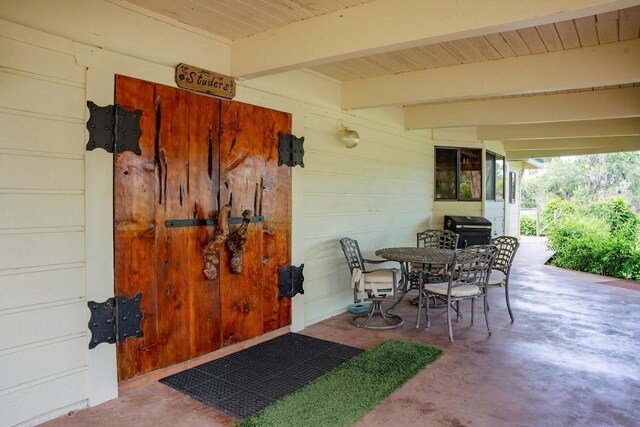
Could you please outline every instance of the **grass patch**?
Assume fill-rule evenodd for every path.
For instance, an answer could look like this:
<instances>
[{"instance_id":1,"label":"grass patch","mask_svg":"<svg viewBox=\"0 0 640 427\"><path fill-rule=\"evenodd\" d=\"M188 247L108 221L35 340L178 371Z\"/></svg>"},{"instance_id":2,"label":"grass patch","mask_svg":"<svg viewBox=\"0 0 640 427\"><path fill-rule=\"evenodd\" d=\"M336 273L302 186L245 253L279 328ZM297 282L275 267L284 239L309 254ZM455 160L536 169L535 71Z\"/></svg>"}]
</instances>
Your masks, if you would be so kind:
<instances>
[{"instance_id":1,"label":"grass patch","mask_svg":"<svg viewBox=\"0 0 640 427\"><path fill-rule=\"evenodd\" d=\"M242 421L240 427L290 426L302 427L333 426L349 426L359 420L379 403L426 366L434 361L442 354L442 350L435 347L395 340L388 340L369 350L362 353L295 392L281 399Z\"/></svg>"}]
</instances>

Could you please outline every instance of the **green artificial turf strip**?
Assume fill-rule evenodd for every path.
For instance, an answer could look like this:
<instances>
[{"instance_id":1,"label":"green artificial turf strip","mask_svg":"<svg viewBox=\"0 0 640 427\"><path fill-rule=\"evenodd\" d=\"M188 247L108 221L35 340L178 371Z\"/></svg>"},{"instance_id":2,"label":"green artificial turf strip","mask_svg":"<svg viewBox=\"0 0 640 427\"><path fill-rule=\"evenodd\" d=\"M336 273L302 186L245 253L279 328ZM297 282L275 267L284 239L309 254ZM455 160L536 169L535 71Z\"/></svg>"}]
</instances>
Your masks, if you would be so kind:
<instances>
[{"instance_id":1,"label":"green artificial turf strip","mask_svg":"<svg viewBox=\"0 0 640 427\"><path fill-rule=\"evenodd\" d=\"M443 352L438 348L415 343L393 340L388 340L369 350L362 353L295 392L282 398L242 421L239 426L243 427L284 426L307 426L312 427L325 426L349 426L356 422L379 403L430 363L434 362Z\"/></svg>"}]
</instances>

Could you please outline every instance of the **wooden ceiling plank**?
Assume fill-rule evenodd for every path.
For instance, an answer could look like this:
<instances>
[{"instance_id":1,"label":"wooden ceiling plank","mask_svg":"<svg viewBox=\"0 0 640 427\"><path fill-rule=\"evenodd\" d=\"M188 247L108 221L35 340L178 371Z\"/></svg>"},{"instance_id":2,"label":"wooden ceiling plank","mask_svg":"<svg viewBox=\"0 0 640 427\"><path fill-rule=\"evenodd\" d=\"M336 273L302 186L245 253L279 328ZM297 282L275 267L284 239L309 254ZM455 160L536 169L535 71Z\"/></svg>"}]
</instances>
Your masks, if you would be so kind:
<instances>
[{"instance_id":1,"label":"wooden ceiling plank","mask_svg":"<svg viewBox=\"0 0 640 427\"><path fill-rule=\"evenodd\" d=\"M547 53L548 51L536 28L534 27L527 27L529 28L518 29L518 33L524 41L531 52L531 53L536 54Z\"/></svg>"},{"instance_id":2,"label":"wooden ceiling plank","mask_svg":"<svg viewBox=\"0 0 640 427\"><path fill-rule=\"evenodd\" d=\"M564 47L561 41L556 28L554 24L549 24L545 25L537 26L536 28L548 51L552 52L564 50Z\"/></svg>"},{"instance_id":3,"label":"wooden ceiling plank","mask_svg":"<svg viewBox=\"0 0 640 427\"><path fill-rule=\"evenodd\" d=\"M487 61L489 58L484 55L471 41L470 39L463 39L452 42L460 49L469 57L470 57L473 62L480 62Z\"/></svg>"},{"instance_id":4,"label":"wooden ceiling plank","mask_svg":"<svg viewBox=\"0 0 640 427\"><path fill-rule=\"evenodd\" d=\"M307 9L302 7L294 1L290 0L267 0L268 3L270 3L277 8L281 10L284 10L296 16L301 20L309 19L316 16Z\"/></svg>"},{"instance_id":5,"label":"wooden ceiling plank","mask_svg":"<svg viewBox=\"0 0 640 427\"><path fill-rule=\"evenodd\" d=\"M366 60L371 61L375 64L384 69L387 70L387 74L392 74L397 72L397 71L393 65L389 64L386 60L386 54L380 54L372 56L363 58Z\"/></svg>"},{"instance_id":6,"label":"wooden ceiling plank","mask_svg":"<svg viewBox=\"0 0 640 427\"><path fill-rule=\"evenodd\" d=\"M589 16L583 18L575 19L574 21L576 29L578 33L579 40L582 47L593 46L599 44L598 36L596 28L596 20L595 16Z\"/></svg>"},{"instance_id":7,"label":"wooden ceiling plank","mask_svg":"<svg viewBox=\"0 0 640 427\"><path fill-rule=\"evenodd\" d=\"M468 39L485 57L491 60L504 59L500 54L487 39L483 36L473 37Z\"/></svg>"},{"instance_id":8,"label":"wooden ceiling plank","mask_svg":"<svg viewBox=\"0 0 640 427\"><path fill-rule=\"evenodd\" d=\"M325 9L331 12L341 10L347 8L337 0L315 0L315 2L322 6Z\"/></svg>"},{"instance_id":9,"label":"wooden ceiling plank","mask_svg":"<svg viewBox=\"0 0 640 427\"><path fill-rule=\"evenodd\" d=\"M247 3L252 7L262 13L278 17L283 20L288 24L300 21L299 17L288 9L276 6L271 0L240 0ZM233 3L237 0L228 0Z\"/></svg>"},{"instance_id":10,"label":"wooden ceiling plank","mask_svg":"<svg viewBox=\"0 0 640 427\"><path fill-rule=\"evenodd\" d=\"M447 66L447 63L425 46L421 46L414 49L416 50L422 54L429 60L434 64L434 67L440 67Z\"/></svg>"},{"instance_id":11,"label":"wooden ceiling plank","mask_svg":"<svg viewBox=\"0 0 640 427\"><path fill-rule=\"evenodd\" d=\"M346 8L357 6L361 4L364 4L372 0L338 0L338 2L344 6Z\"/></svg>"},{"instance_id":12,"label":"wooden ceiling plank","mask_svg":"<svg viewBox=\"0 0 640 427\"><path fill-rule=\"evenodd\" d=\"M599 40L600 44L617 42L619 37L618 24L618 12L618 11L601 14L596 15L596 26Z\"/></svg>"},{"instance_id":13,"label":"wooden ceiling plank","mask_svg":"<svg viewBox=\"0 0 640 427\"><path fill-rule=\"evenodd\" d=\"M462 64L476 62L467 53L454 43L455 42L449 41L451 42L443 42L439 44L441 46L458 61Z\"/></svg>"},{"instance_id":14,"label":"wooden ceiling plank","mask_svg":"<svg viewBox=\"0 0 640 427\"><path fill-rule=\"evenodd\" d=\"M427 50L431 51L435 55L439 57L447 65L460 65L461 61L456 58L442 46L438 44L431 45L425 46Z\"/></svg>"},{"instance_id":15,"label":"wooden ceiling plank","mask_svg":"<svg viewBox=\"0 0 640 427\"><path fill-rule=\"evenodd\" d=\"M377 63L370 61L368 61L364 58L357 58L353 60L354 66L356 66L365 73L367 77L381 76L387 74L387 70L381 67Z\"/></svg>"},{"instance_id":16,"label":"wooden ceiling plank","mask_svg":"<svg viewBox=\"0 0 640 427\"><path fill-rule=\"evenodd\" d=\"M399 64L399 68L401 69L401 72L408 72L420 70L424 68L419 65L411 59L406 55L405 56L404 51L396 51L394 52L389 52L387 55L394 59L397 64Z\"/></svg>"},{"instance_id":17,"label":"wooden ceiling plank","mask_svg":"<svg viewBox=\"0 0 640 427\"><path fill-rule=\"evenodd\" d=\"M237 23L233 24L226 21L217 22L218 17L212 17L199 13L194 12L194 8L186 7L184 4L170 0L132 0L131 2L135 5L172 18L178 21L227 38L231 40L251 34L251 30L244 28L238 27Z\"/></svg>"},{"instance_id":18,"label":"wooden ceiling plank","mask_svg":"<svg viewBox=\"0 0 640 427\"><path fill-rule=\"evenodd\" d=\"M262 9L256 8L257 3L250 0L219 0L219 4L223 4L231 8L235 8L243 14L253 17L253 18L270 24L270 28L285 25L291 22L291 18L288 19L279 14L272 14ZM205 1L210 2L210 0L200 0L201 2Z\"/></svg>"},{"instance_id":19,"label":"wooden ceiling plank","mask_svg":"<svg viewBox=\"0 0 640 427\"><path fill-rule=\"evenodd\" d=\"M572 49L580 47L580 42L576 28L573 20L559 22L554 24L561 41L564 49Z\"/></svg>"},{"instance_id":20,"label":"wooden ceiling plank","mask_svg":"<svg viewBox=\"0 0 640 427\"><path fill-rule=\"evenodd\" d=\"M260 31L264 31L274 26L283 25L281 20L274 21L273 19L270 20L268 15L261 15L256 13L250 8L239 2L235 3L231 6L223 2L219 2L212 6L208 0L192 0L191 4L199 6L199 10L208 11L213 15L213 13L223 14L232 19L243 23L248 26L251 26Z\"/></svg>"},{"instance_id":21,"label":"wooden ceiling plank","mask_svg":"<svg viewBox=\"0 0 640 427\"><path fill-rule=\"evenodd\" d=\"M465 13L460 13L460 4L456 2L429 2L422 0L403 0L400 8L396 0L376 0L361 5L314 17L301 16L302 21L261 32L235 41L231 47L232 53L231 75L248 78L304 67L431 44L450 41L487 34L546 24L619 9L633 5L633 0L565 0L561 2L546 0L523 2L515 2L507 0L486 0L482 2L465 2ZM289 5L289 11L297 14L303 9L292 7L292 0L270 0L280 6Z\"/></svg>"},{"instance_id":22,"label":"wooden ceiling plank","mask_svg":"<svg viewBox=\"0 0 640 427\"><path fill-rule=\"evenodd\" d=\"M498 34L488 34L484 36L486 40L488 40L496 51L500 53L500 55L504 58L516 57L516 54L507 42L506 42L501 34L497 33Z\"/></svg>"},{"instance_id":23,"label":"wooden ceiling plank","mask_svg":"<svg viewBox=\"0 0 640 427\"><path fill-rule=\"evenodd\" d=\"M509 45L516 54L518 56L530 55L532 53L518 32L514 30L510 31L500 32L504 39Z\"/></svg>"},{"instance_id":24,"label":"wooden ceiling plank","mask_svg":"<svg viewBox=\"0 0 640 427\"><path fill-rule=\"evenodd\" d=\"M390 51L389 53L385 53L377 56L379 60L385 63L389 67L393 70L390 74L395 74L402 73L404 68L403 64L397 61Z\"/></svg>"},{"instance_id":25,"label":"wooden ceiling plank","mask_svg":"<svg viewBox=\"0 0 640 427\"><path fill-rule=\"evenodd\" d=\"M350 82L342 86L342 108L351 109L378 107L384 105L406 105L472 98L482 98L515 94L521 95L563 91L579 88L586 88L640 82L640 38L617 43L525 56L410 72Z\"/></svg>"},{"instance_id":26,"label":"wooden ceiling plank","mask_svg":"<svg viewBox=\"0 0 640 427\"><path fill-rule=\"evenodd\" d=\"M347 73L340 68L333 64L325 64L313 67L311 68L318 72L340 81L347 81L351 75L350 73Z\"/></svg>"},{"instance_id":27,"label":"wooden ceiling plank","mask_svg":"<svg viewBox=\"0 0 640 427\"><path fill-rule=\"evenodd\" d=\"M417 64L423 69L427 69L434 68L435 66L432 60L420 50L416 48L408 49L400 51L404 54L410 59Z\"/></svg>"},{"instance_id":28,"label":"wooden ceiling plank","mask_svg":"<svg viewBox=\"0 0 640 427\"><path fill-rule=\"evenodd\" d=\"M640 6L624 9L620 11L619 28L619 40L626 40L640 37Z\"/></svg>"},{"instance_id":29,"label":"wooden ceiling plank","mask_svg":"<svg viewBox=\"0 0 640 427\"><path fill-rule=\"evenodd\" d=\"M421 105L405 107L405 129L419 129L443 127L472 126L526 123L572 121L635 117L640 116L640 89L636 87L606 91L586 92L554 95L493 100Z\"/></svg>"}]
</instances>

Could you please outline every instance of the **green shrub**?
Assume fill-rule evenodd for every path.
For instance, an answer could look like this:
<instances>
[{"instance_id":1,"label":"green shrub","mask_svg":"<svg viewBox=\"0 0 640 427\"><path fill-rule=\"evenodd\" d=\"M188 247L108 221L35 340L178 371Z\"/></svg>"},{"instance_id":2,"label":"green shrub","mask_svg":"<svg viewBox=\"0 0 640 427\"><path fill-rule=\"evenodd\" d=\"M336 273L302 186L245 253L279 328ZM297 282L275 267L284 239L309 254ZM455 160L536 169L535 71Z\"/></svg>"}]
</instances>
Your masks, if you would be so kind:
<instances>
[{"instance_id":1,"label":"green shrub","mask_svg":"<svg viewBox=\"0 0 640 427\"><path fill-rule=\"evenodd\" d=\"M540 225L542 229L549 224L553 222L556 212L562 213L562 216L568 216L576 213L578 209L576 205L569 201L557 198L549 201L545 206L540 216Z\"/></svg>"},{"instance_id":2,"label":"green shrub","mask_svg":"<svg viewBox=\"0 0 640 427\"><path fill-rule=\"evenodd\" d=\"M640 280L640 253L636 246L637 216L631 217L626 214L626 210L616 201L610 202L601 202L593 206L586 207L575 214L562 216L564 218L547 230L548 244L549 248L555 252L554 263L558 266L565 268L613 277L628 279Z\"/></svg>"},{"instance_id":3,"label":"green shrub","mask_svg":"<svg viewBox=\"0 0 640 427\"><path fill-rule=\"evenodd\" d=\"M533 217L527 216L520 216L520 234L527 236L536 236L536 221Z\"/></svg>"},{"instance_id":4,"label":"green shrub","mask_svg":"<svg viewBox=\"0 0 640 427\"><path fill-rule=\"evenodd\" d=\"M626 202L619 198L613 198L598 202L585 206L582 210L585 215L595 216L602 219L607 225L610 234L615 235L621 235L624 239L625 235L631 241L636 241L638 236L638 227L640 223L640 219Z\"/></svg>"}]
</instances>

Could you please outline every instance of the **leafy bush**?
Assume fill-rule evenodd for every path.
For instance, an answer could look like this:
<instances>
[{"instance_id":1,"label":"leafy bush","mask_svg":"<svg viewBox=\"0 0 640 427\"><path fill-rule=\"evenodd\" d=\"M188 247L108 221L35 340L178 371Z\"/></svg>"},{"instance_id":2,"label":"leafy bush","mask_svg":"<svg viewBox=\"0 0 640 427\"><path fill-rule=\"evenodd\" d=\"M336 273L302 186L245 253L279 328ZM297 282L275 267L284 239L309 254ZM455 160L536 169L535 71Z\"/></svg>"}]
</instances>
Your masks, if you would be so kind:
<instances>
[{"instance_id":1,"label":"leafy bush","mask_svg":"<svg viewBox=\"0 0 640 427\"><path fill-rule=\"evenodd\" d=\"M610 234L617 234L628 237L631 241L636 241L638 234L638 227L640 224L640 218L634 212L629 205L619 198L612 198L585 206L583 212L585 215L596 216L605 220Z\"/></svg>"},{"instance_id":2,"label":"leafy bush","mask_svg":"<svg viewBox=\"0 0 640 427\"><path fill-rule=\"evenodd\" d=\"M631 211L626 203L618 199L613 199L586 206L580 209L575 209L573 214L565 215L563 219L548 229L547 234L549 248L555 252L555 258L554 263L560 267L597 274L628 279L640 280L640 252L637 246L637 231L640 220L636 214Z\"/></svg>"},{"instance_id":3,"label":"leafy bush","mask_svg":"<svg viewBox=\"0 0 640 427\"><path fill-rule=\"evenodd\" d=\"M524 215L520 217L520 234L527 236L536 236L536 220L532 217Z\"/></svg>"},{"instance_id":4,"label":"leafy bush","mask_svg":"<svg viewBox=\"0 0 640 427\"><path fill-rule=\"evenodd\" d=\"M557 198L549 201L545 206L540 216L541 228L543 228L554 221L556 211L564 216L571 215L577 213L578 207L574 204L569 201Z\"/></svg>"}]
</instances>

